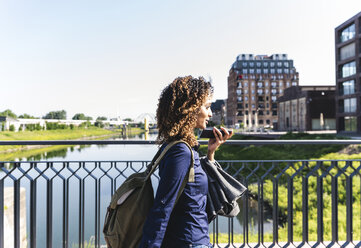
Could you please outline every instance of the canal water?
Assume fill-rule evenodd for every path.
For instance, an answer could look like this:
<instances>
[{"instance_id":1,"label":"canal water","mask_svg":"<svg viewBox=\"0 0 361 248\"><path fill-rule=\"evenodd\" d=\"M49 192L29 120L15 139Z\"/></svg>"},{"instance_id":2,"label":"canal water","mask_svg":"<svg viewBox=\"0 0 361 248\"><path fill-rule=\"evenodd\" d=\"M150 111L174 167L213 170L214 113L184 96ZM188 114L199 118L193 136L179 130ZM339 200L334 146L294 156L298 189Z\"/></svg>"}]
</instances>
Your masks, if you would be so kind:
<instances>
[{"instance_id":1,"label":"canal water","mask_svg":"<svg viewBox=\"0 0 361 248\"><path fill-rule=\"evenodd\" d=\"M46 176L52 177L61 169L63 165L62 161L149 161L151 160L158 149L158 145L89 145L87 146L74 146L26 158L20 158L18 160L53 161L55 170L47 170ZM78 247L77 243L79 239L79 206L80 188L79 179L75 176L68 177L77 169L79 163L70 163L69 170L65 170L65 173L61 173L52 180L53 194L53 247L61 247L63 232L62 228L63 218L63 205L64 181L67 177L69 181L69 208L68 212L69 216L69 247ZM103 176L100 185L99 206L101 215L99 220L95 219L95 210L97 206L95 195L95 180L84 170L80 170L74 174L78 175L82 178L87 177L84 181L85 194L84 199L84 207L85 213L84 218L85 240L91 243L94 241L94 228L97 220L103 226L104 216L111 197L111 190L112 186L109 179L104 176L104 171L110 168L111 164L110 162L102 166L103 171L98 168L91 173L98 178ZM37 217L37 247L46 247L46 226L47 220L46 211L47 207L46 203L47 195L47 181L40 177L37 181L37 197L36 201ZM258 221L257 204L250 202L250 208L248 214L250 232L257 233L258 227L257 223ZM25 187L26 193L27 229L29 233L30 180L21 180L21 187ZM243 234L243 219L242 215L243 209L234 221L234 233ZM224 217L218 217L218 232L223 233L228 233L229 219ZM112 169L107 172L108 176L115 177L119 176L114 187L114 189L124 181L124 177L119 175L119 171ZM266 233L271 231L273 224L269 221L265 221L264 228ZM39 173L33 170L27 174L33 178L39 177ZM144 164L139 162L133 164L133 169L141 169ZM90 172L94 167L94 163L90 162L84 165ZM5 180L5 187L13 187L13 180ZM155 191L159 180L158 179L153 176L152 181ZM134 172L129 168L122 173L127 176ZM121 171L123 165L126 169L127 163L125 162L116 166ZM144 135L139 135L128 139L144 139ZM39 165L39 169L46 170L46 163ZM148 139L155 139L156 135L150 134ZM210 232L213 232L213 224L210 224ZM111 139L125 139L121 137L114 137ZM101 234L101 243L104 244L103 236Z\"/></svg>"}]
</instances>

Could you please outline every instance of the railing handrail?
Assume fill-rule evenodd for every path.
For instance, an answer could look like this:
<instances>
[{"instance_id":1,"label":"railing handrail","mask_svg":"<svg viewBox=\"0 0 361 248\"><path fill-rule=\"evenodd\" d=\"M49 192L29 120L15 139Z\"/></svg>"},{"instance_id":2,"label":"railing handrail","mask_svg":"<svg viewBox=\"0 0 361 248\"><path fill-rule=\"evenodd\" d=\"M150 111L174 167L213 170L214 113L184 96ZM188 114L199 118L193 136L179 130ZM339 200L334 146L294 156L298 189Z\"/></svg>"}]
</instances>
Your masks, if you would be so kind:
<instances>
[{"instance_id":1,"label":"railing handrail","mask_svg":"<svg viewBox=\"0 0 361 248\"><path fill-rule=\"evenodd\" d=\"M152 140L10 140L8 141L0 141L0 146L9 145L91 145L95 144L112 145L149 145L156 144L156 141ZM316 145L323 144L338 145L342 145L361 144L361 139L350 139L348 140L227 140L224 144L235 145L284 145L288 144L303 145ZM198 142L201 144L207 144L209 140L199 140Z\"/></svg>"}]
</instances>

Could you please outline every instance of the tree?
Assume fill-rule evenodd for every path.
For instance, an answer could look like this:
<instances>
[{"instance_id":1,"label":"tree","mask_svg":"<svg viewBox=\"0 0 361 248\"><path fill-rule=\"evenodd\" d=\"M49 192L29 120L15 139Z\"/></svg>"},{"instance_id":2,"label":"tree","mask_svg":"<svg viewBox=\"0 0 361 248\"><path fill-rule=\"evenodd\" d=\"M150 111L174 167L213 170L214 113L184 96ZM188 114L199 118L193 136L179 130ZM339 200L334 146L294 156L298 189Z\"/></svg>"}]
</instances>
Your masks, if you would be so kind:
<instances>
[{"instance_id":1,"label":"tree","mask_svg":"<svg viewBox=\"0 0 361 248\"><path fill-rule=\"evenodd\" d=\"M32 116L28 114L25 113L19 116L18 117L18 118L29 119L37 119L37 117Z\"/></svg>"},{"instance_id":2,"label":"tree","mask_svg":"<svg viewBox=\"0 0 361 248\"><path fill-rule=\"evenodd\" d=\"M72 119L75 120L92 120L92 117L86 116L82 113L78 113L74 115Z\"/></svg>"},{"instance_id":3,"label":"tree","mask_svg":"<svg viewBox=\"0 0 361 248\"><path fill-rule=\"evenodd\" d=\"M14 113L9 109L6 110L2 112L0 112L0 116L5 116L13 118L17 118L17 115Z\"/></svg>"},{"instance_id":4,"label":"tree","mask_svg":"<svg viewBox=\"0 0 361 248\"><path fill-rule=\"evenodd\" d=\"M100 117L97 117L96 121L103 121L107 120L107 117L102 116L98 116Z\"/></svg>"},{"instance_id":5,"label":"tree","mask_svg":"<svg viewBox=\"0 0 361 248\"><path fill-rule=\"evenodd\" d=\"M44 119L66 119L66 111L64 110L60 110L62 111L53 111L46 114L43 118Z\"/></svg>"},{"instance_id":6,"label":"tree","mask_svg":"<svg viewBox=\"0 0 361 248\"><path fill-rule=\"evenodd\" d=\"M134 121L130 118L127 118L123 119L123 121L133 122Z\"/></svg>"}]
</instances>

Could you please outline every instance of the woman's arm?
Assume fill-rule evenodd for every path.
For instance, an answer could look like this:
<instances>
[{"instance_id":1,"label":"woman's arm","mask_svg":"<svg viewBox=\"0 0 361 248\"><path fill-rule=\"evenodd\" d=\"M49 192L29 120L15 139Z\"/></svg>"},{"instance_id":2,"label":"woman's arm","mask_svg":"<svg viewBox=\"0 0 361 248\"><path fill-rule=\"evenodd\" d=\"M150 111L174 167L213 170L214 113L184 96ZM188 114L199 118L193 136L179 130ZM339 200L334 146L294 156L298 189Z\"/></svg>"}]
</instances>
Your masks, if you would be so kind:
<instances>
[{"instance_id":1,"label":"woman's arm","mask_svg":"<svg viewBox=\"0 0 361 248\"><path fill-rule=\"evenodd\" d=\"M172 212L177 195L183 181L189 169L191 162L191 152L187 146L183 143L179 143L169 150L163 159L164 165L160 173L160 179L155 199L154 204L147 217L143 230L143 234L140 248L160 248L164 237L171 213Z\"/></svg>"}]
</instances>

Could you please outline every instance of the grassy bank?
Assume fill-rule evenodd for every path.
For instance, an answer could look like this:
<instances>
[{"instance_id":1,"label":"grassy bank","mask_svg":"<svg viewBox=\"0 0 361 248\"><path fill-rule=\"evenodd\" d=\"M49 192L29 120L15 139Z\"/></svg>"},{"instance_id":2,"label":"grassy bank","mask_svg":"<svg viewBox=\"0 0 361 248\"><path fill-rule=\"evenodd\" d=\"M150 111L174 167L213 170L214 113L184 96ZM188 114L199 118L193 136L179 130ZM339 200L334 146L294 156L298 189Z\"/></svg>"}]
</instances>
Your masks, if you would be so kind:
<instances>
[{"instance_id":1,"label":"grassy bank","mask_svg":"<svg viewBox=\"0 0 361 248\"><path fill-rule=\"evenodd\" d=\"M216 153L214 157L218 160L282 160L305 159L317 158L333 152L336 152L345 147L342 145L270 145L256 146L222 145ZM334 135L326 134L319 134L315 135L311 134L294 134L290 133L280 137L280 139L287 140L299 140L336 139L341 139ZM236 134L230 139L235 140L250 140L255 138ZM204 154L206 153L207 146L202 146L200 151Z\"/></svg>"},{"instance_id":2,"label":"grassy bank","mask_svg":"<svg viewBox=\"0 0 361 248\"><path fill-rule=\"evenodd\" d=\"M117 132L112 131L95 127L90 127L86 129L76 129L72 130L68 129L50 130L40 131L30 131L14 132L6 131L0 132L0 140L60 140L67 140L88 138L95 137L110 135L116 134ZM21 150L32 148L27 146L0 146L0 153L12 153L17 152Z\"/></svg>"}]
</instances>

